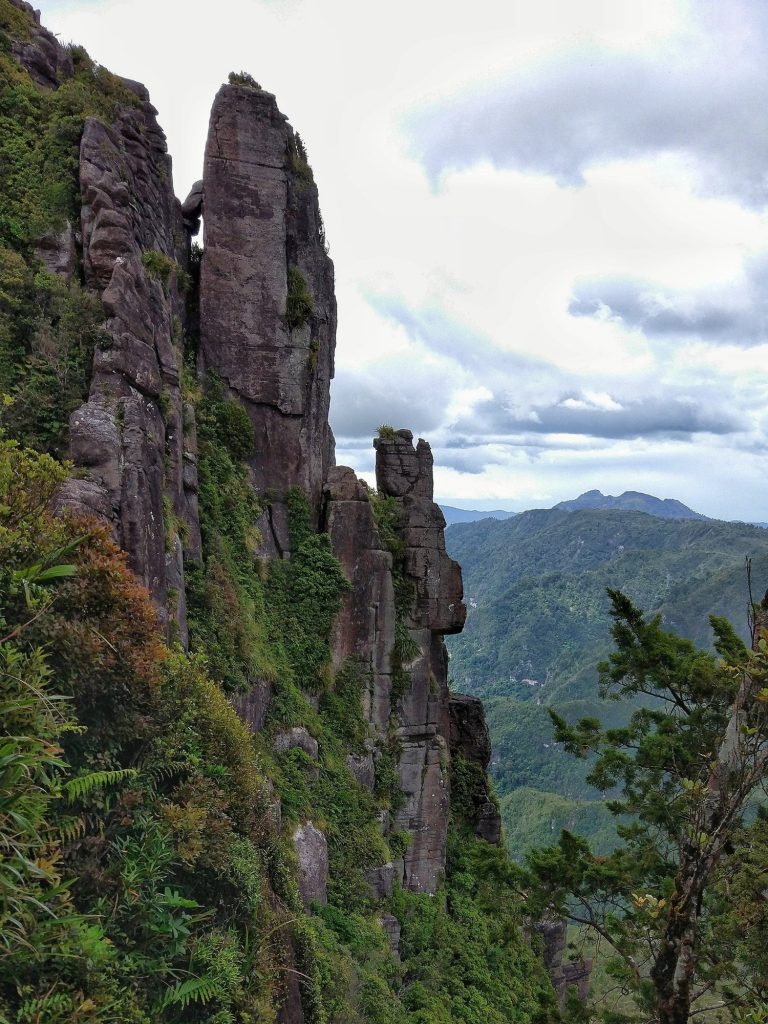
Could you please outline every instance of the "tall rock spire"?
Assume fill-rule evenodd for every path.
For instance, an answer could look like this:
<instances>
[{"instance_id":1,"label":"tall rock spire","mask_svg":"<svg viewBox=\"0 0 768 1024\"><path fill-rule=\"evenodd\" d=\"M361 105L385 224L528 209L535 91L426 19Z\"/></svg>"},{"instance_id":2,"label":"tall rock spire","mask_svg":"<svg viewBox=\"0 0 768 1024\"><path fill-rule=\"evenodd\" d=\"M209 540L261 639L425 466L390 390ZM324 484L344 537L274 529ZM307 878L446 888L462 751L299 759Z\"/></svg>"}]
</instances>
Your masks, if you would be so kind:
<instances>
[{"instance_id":1,"label":"tall rock spire","mask_svg":"<svg viewBox=\"0 0 768 1024\"><path fill-rule=\"evenodd\" d=\"M316 187L301 142L278 109L273 95L246 81L222 86L214 102L206 150L203 184L204 242L200 296L200 369L218 374L231 396L245 406L254 428L255 452L249 464L255 489L280 492L295 484L308 493L315 515L319 514L323 483L333 460L334 440L328 424L329 390L333 369L336 322L333 265L326 252ZM276 537L278 550L285 545L285 537Z\"/></svg>"}]
</instances>

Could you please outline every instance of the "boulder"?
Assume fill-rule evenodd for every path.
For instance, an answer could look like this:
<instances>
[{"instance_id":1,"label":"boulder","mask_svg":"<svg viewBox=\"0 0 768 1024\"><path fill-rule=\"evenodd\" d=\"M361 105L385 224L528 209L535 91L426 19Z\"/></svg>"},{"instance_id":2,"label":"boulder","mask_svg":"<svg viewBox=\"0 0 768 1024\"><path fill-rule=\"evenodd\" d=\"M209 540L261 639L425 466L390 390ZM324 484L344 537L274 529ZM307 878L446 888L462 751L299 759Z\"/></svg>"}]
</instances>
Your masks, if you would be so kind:
<instances>
[{"instance_id":1,"label":"boulder","mask_svg":"<svg viewBox=\"0 0 768 1024\"><path fill-rule=\"evenodd\" d=\"M477 697L463 694L451 693L449 698L450 742L451 750L462 754L465 758L478 764L487 769L491 756L491 738L486 722L482 701Z\"/></svg>"},{"instance_id":2,"label":"boulder","mask_svg":"<svg viewBox=\"0 0 768 1024\"><path fill-rule=\"evenodd\" d=\"M373 791L375 784L375 767L373 754L369 752L364 754L348 754L346 757L346 763L350 772L358 784Z\"/></svg>"},{"instance_id":3,"label":"boulder","mask_svg":"<svg viewBox=\"0 0 768 1024\"><path fill-rule=\"evenodd\" d=\"M391 897L396 876L396 868L394 863L390 862L381 866L366 870L364 876L374 899L385 899Z\"/></svg>"},{"instance_id":4,"label":"boulder","mask_svg":"<svg viewBox=\"0 0 768 1024\"><path fill-rule=\"evenodd\" d=\"M324 834L310 820L296 828L292 838L299 865L299 890L304 904L308 907L313 902L325 905L327 901L328 857L327 843Z\"/></svg>"},{"instance_id":5,"label":"boulder","mask_svg":"<svg viewBox=\"0 0 768 1024\"><path fill-rule=\"evenodd\" d=\"M284 752L294 749L301 749L313 760L317 761L319 750L317 740L312 737L305 727L294 727L276 735L273 740L273 747L276 752Z\"/></svg>"},{"instance_id":6,"label":"boulder","mask_svg":"<svg viewBox=\"0 0 768 1024\"><path fill-rule=\"evenodd\" d=\"M379 916L378 921L386 933L393 953L399 960L399 950L401 934L401 928L398 919L389 913L384 913Z\"/></svg>"}]
</instances>

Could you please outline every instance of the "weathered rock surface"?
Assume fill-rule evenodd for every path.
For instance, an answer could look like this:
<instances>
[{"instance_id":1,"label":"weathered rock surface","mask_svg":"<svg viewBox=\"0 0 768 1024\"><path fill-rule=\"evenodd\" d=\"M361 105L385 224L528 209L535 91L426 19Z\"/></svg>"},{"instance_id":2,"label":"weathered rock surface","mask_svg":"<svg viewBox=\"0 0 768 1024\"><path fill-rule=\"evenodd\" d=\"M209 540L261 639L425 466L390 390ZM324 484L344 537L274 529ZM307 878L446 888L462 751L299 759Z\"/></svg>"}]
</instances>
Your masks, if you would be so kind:
<instances>
[{"instance_id":1,"label":"weathered rock surface","mask_svg":"<svg viewBox=\"0 0 768 1024\"><path fill-rule=\"evenodd\" d=\"M86 477L69 480L62 490L63 502L109 519L119 544L128 552L131 567L153 596L163 617L177 619L182 641L186 636L181 544L167 520L169 507L178 521L187 521L193 548L200 548L196 510L196 468L192 457L184 453L184 421L180 388L182 304L171 269L187 260L179 205L173 194L170 157L144 86L126 81L137 102L121 108L110 126L92 118L86 121L80 148L82 259L86 285L101 294L106 318L104 342L96 349L89 400L72 415L70 427L71 456L76 465L88 470ZM164 262L170 273L152 273L144 263L144 253L152 252Z\"/></svg>"},{"instance_id":2,"label":"weathered rock surface","mask_svg":"<svg viewBox=\"0 0 768 1024\"><path fill-rule=\"evenodd\" d=\"M328 853L325 835L310 820L297 827L293 835L293 842L299 865L299 890L306 907L314 901L323 905L327 904Z\"/></svg>"},{"instance_id":3,"label":"weathered rock surface","mask_svg":"<svg viewBox=\"0 0 768 1024\"><path fill-rule=\"evenodd\" d=\"M491 756L491 740L485 717L482 701L474 696L452 693L449 699L450 743L452 752L457 751L469 760L479 764L483 769L487 769Z\"/></svg>"},{"instance_id":4,"label":"weathered rock surface","mask_svg":"<svg viewBox=\"0 0 768 1024\"><path fill-rule=\"evenodd\" d=\"M342 610L336 622L332 644L334 668L338 671L348 658L357 659L369 681L364 696L364 715L378 734L386 733L390 716L390 701L395 620L391 554L383 549L366 487L348 467L334 467L329 472L325 487L325 523L333 549L352 588L344 595Z\"/></svg>"},{"instance_id":5,"label":"weathered rock surface","mask_svg":"<svg viewBox=\"0 0 768 1024\"><path fill-rule=\"evenodd\" d=\"M491 741L482 703L477 697L460 694L450 694L448 705L449 721L449 739L451 758L460 756L479 767L476 779L476 787L470 795L475 831L479 837L496 846L501 842L501 818L498 805L492 795L486 772L491 759Z\"/></svg>"},{"instance_id":6,"label":"weathered rock surface","mask_svg":"<svg viewBox=\"0 0 768 1024\"><path fill-rule=\"evenodd\" d=\"M276 752L284 752L294 749L300 749L313 760L318 760L319 749L317 740L312 737L305 727L294 727L276 735L273 741L273 747Z\"/></svg>"},{"instance_id":7,"label":"weathered rock surface","mask_svg":"<svg viewBox=\"0 0 768 1024\"><path fill-rule=\"evenodd\" d=\"M233 694L230 699L233 706L242 720L252 732L258 732L263 728L272 694L272 684L267 680L256 680L249 692Z\"/></svg>"},{"instance_id":8,"label":"weathered rock surface","mask_svg":"<svg viewBox=\"0 0 768 1024\"><path fill-rule=\"evenodd\" d=\"M396 867L392 861L378 867L366 870L364 877L371 891L371 895L376 899L385 899L392 895L394 884L396 877Z\"/></svg>"},{"instance_id":9,"label":"weathered rock surface","mask_svg":"<svg viewBox=\"0 0 768 1024\"><path fill-rule=\"evenodd\" d=\"M376 461L377 487L386 494L396 497L409 496L433 500L433 460L430 445L420 438L416 447L412 445L413 435L409 429L399 429L390 437L376 438L373 445L378 451L381 447L383 458Z\"/></svg>"},{"instance_id":10,"label":"weathered rock surface","mask_svg":"<svg viewBox=\"0 0 768 1024\"><path fill-rule=\"evenodd\" d=\"M540 921L536 926L536 930L541 937L543 945L543 960L557 997L560 1009L564 1009L567 990L570 985L576 988L579 999L583 1001L587 1000L589 983L593 961L580 959L565 962L567 922L560 918Z\"/></svg>"},{"instance_id":11,"label":"weathered rock surface","mask_svg":"<svg viewBox=\"0 0 768 1024\"><path fill-rule=\"evenodd\" d=\"M68 284L72 281L77 269L77 253L74 230L68 220L65 226L61 231L52 229L39 239L36 246L35 253L49 272L61 276Z\"/></svg>"},{"instance_id":12,"label":"weathered rock surface","mask_svg":"<svg viewBox=\"0 0 768 1024\"><path fill-rule=\"evenodd\" d=\"M393 953L399 958L399 950L401 934L401 928L398 919L388 912L379 916L379 922L386 933Z\"/></svg>"},{"instance_id":13,"label":"weathered rock surface","mask_svg":"<svg viewBox=\"0 0 768 1024\"><path fill-rule=\"evenodd\" d=\"M253 423L256 449L249 465L256 490L282 492L291 485L302 486L319 518L323 484L333 460L333 439L328 422L329 390L333 369L336 322L333 267L324 247L316 187L292 131L271 94L247 85L224 85L213 105L204 165L205 243L201 274L200 329L200 369L219 374L231 397L243 403ZM311 309L292 318L288 315L289 283L302 283L311 298Z\"/></svg>"},{"instance_id":14,"label":"weathered rock surface","mask_svg":"<svg viewBox=\"0 0 768 1024\"><path fill-rule=\"evenodd\" d=\"M204 197L203 180L201 179L194 183L186 199L182 204L181 209L185 228L193 236L198 234L200 226L200 221L203 214Z\"/></svg>"},{"instance_id":15,"label":"weathered rock surface","mask_svg":"<svg viewBox=\"0 0 768 1024\"><path fill-rule=\"evenodd\" d=\"M402 570L415 595L404 624L418 653L406 668L411 682L395 711L402 751L399 764L400 783L406 800L395 816L394 828L408 830L413 837L405 855L403 883L412 890L435 892L444 872L449 805L449 732L447 658L443 635L461 630L466 616L460 569L445 553L443 515L432 499L433 489L431 448L421 439L414 449L411 432L403 430L375 440L377 485L382 493L395 499L400 518L399 532L405 546Z\"/></svg>"},{"instance_id":16,"label":"weathered rock surface","mask_svg":"<svg viewBox=\"0 0 768 1024\"><path fill-rule=\"evenodd\" d=\"M375 766L373 754L369 752L365 754L349 754L346 758L346 763L349 770L352 775L359 784L373 791L375 783Z\"/></svg>"},{"instance_id":17,"label":"weathered rock surface","mask_svg":"<svg viewBox=\"0 0 768 1024\"><path fill-rule=\"evenodd\" d=\"M69 54L52 33L40 25L40 13L24 0L10 0L11 5L26 13L31 19L30 29L28 38L13 38L11 49L12 54L19 64L26 69L34 81L45 88L56 89L62 80L73 75L73 66Z\"/></svg>"}]
</instances>

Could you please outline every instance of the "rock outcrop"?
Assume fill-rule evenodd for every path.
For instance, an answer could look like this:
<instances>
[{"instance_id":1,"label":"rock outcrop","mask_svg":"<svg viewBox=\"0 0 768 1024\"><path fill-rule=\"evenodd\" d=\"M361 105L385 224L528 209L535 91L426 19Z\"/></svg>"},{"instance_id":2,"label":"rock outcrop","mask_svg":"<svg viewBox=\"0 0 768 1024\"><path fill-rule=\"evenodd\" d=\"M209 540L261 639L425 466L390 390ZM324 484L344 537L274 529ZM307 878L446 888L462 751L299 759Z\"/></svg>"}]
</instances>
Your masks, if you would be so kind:
<instances>
[{"instance_id":1,"label":"rock outcrop","mask_svg":"<svg viewBox=\"0 0 768 1024\"><path fill-rule=\"evenodd\" d=\"M170 157L145 87L132 81L109 79L114 117L85 119L79 147L80 215L36 240L36 257L48 270L97 294L104 310L103 334L95 352L88 398L71 416L69 446L76 472L60 487L60 504L108 522L134 573L151 594L168 637L187 645L185 578L204 576L227 539L205 520L205 552L198 508L198 454L194 404L182 394L182 357L198 362L200 402L209 378L247 413L255 445L244 463L258 497L236 506L249 542L226 554L237 564L217 605L204 603L192 586L197 640L200 620L214 606L225 623L203 654L241 617L254 631L243 630L242 647L252 654L262 627L274 648L229 698L262 755L265 769L258 830L271 840L258 888L278 923L271 931L286 978L275 982L277 1021L302 1022L303 945L286 914L301 916L292 889L296 880L305 910L328 901L329 859L339 858L339 832L366 845L357 861L346 849L341 878L374 912L397 956L401 925L389 910L395 886L435 894L445 873L452 763L469 762L472 787L462 805L480 838L499 843L500 819L486 780L491 745L479 700L449 693L445 636L462 630L466 615L460 568L445 552L444 517L434 501L430 444L401 429L375 440L378 494L334 461L334 441L328 420L336 325L333 265L327 254L317 192L302 144L271 96L243 74L221 87L213 107L202 175L182 205L174 195ZM279 570L302 568L297 552L292 553L286 492L294 486L308 497L314 527L323 531L349 583L330 637L332 672L326 672L326 624L319 638L321 667L310 678L294 668L267 601L280 574L272 561L295 558ZM55 89L74 71L70 54L33 16L11 53L43 89ZM363 682L362 705L345 720L338 681L349 666ZM210 424L200 414L206 509L212 504ZM239 487L248 492L239 455L231 452ZM338 809L325 789L347 785ZM204 222L203 257L190 244ZM24 0L6 0L27 19L32 10ZM322 699L335 698L336 732ZM237 728L233 742L251 749L250 737ZM295 587L312 594L307 575ZM305 601L292 592L289 610Z\"/></svg>"},{"instance_id":2,"label":"rock outcrop","mask_svg":"<svg viewBox=\"0 0 768 1024\"><path fill-rule=\"evenodd\" d=\"M131 567L153 596L165 622L174 617L184 640L185 626L182 544L174 523L186 521L191 545L199 547L194 452L185 451L185 425L194 414L183 409L180 383L183 304L178 285L187 263L187 244L181 225L180 206L173 193L170 156L145 89L140 84L123 81L131 100L120 106L111 126L91 117L86 120L80 147L82 265L85 284L101 295L105 316L104 339L95 352L89 400L72 415L70 427L71 458L85 472L67 482L62 492L62 502L110 521L119 544L128 552Z\"/></svg>"},{"instance_id":3,"label":"rock outcrop","mask_svg":"<svg viewBox=\"0 0 768 1024\"><path fill-rule=\"evenodd\" d=\"M73 73L73 65L68 52L59 42L54 35L40 25L40 13L24 0L10 0L11 5L28 15L28 31L24 35L12 38L11 53L19 64L24 67L36 83L47 89L56 89L63 79L69 78Z\"/></svg>"},{"instance_id":4,"label":"rock outcrop","mask_svg":"<svg viewBox=\"0 0 768 1024\"><path fill-rule=\"evenodd\" d=\"M587 998L593 960L577 958L572 960L565 960L567 924L565 920L558 918L539 922L536 929L541 938L543 946L543 960L557 997L560 1010L564 1009L568 987L575 988L577 997L584 1003Z\"/></svg>"},{"instance_id":5,"label":"rock outcrop","mask_svg":"<svg viewBox=\"0 0 768 1024\"><path fill-rule=\"evenodd\" d=\"M386 733L391 715L392 655L395 638L395 603L392 573L392 555L384 549L376 524L366 485L357 479L353 471L346 467L334 467L329 472L326 483L325 525L330 537L332 548L351 586L337 620L332 646L337 671L348 658L355 658L363 668L368 682L364 702L364 714L378 736Z\"/></svg>"},{"instance_id":6,"label":"rock outcrop","mask_svg":"<svg viewBox=\"0 0 768 1024\"><path fill-rule=\"evenodd\" d=\"M449 700L449 744L452 758L460 756L480 770L473 773L471 790L467 795L476 835L495 846L501 842L501 818L499 808L490 788L487 771L491 756L491 738L486 722L482 703L477 697L459 694L451 694Z\"/></svg>"},{"instance_id":7,"label":"rock outcrop","mask_svg":"<svg viewBox=\"0 0 768 1024\"><path fill-rule=\"evenodd\" d=\"M310 820L295 828L293 841L299 867L299 889L302 899L307 907L314 902L324 905L327 903L328 858L327 842L324 834Z\"/></svg>"},{"instance_id":8,"label":"rock outcrop","mask_svg":"<svg viewBox=\"0 0 768 1024\"><path fill-rule=\"evenodd\" d=\"M447 655L442 636L461 630L466 616L460 569L445 553L444 534L445 521L439 508L433 501L432 457L429 445L421 439L414 448L410 430L399 430L393 436L376 438L376 476L380 493L394 500L399 521L398 530L405 551L398 571L414 596L404 611L401 626L408 636L409 660L403 667L409 683L393 711L401 750L399 766L404 803L395 815L393 827L409 831L413 837L404 857L403 884L412 890L434 892L444 873L449 804L449 735Z\"/></svg>"},{"instance_id":9,"label":"rock outcrop","mask_svg":"<svg viewBox=\"0 0 768 1024\"><path fill-rule=\"evenodd\" d=\"M303 149L272 95L250 84L223 85L215 100L211 116L202 189L205 210L200 302L200 370L217 374L225 384L228 396L242 402L254 426L255 452L249 464L256 491L283 493L290 485L300 486L309 496L315 516L319 517L323 486L333 459L333 437L328 423L329 387L333 372L336 319L333 265L325 251L316 189ZM274 529L273 547L284 553L289 541L272 519L262 524Z\"/></svg>"},{"instance_id":10,"label":"rock outcrop","mask_svg":"<svg viewBox=\"0 0 768 1024\"><path fill-rule=\"evenodd\" d=\"M307 493L316 527L325 530L350 585L331 637L335 671L353 660L366 682L362 707L370 732L365 748L346 759L357 785L374 790L377 758L385 744L397 750L404 804L382 820L382 831L407 830L412 839L403 858L368 871L368 884L377 895L390 891L395 876L411 890L434 892L444 872L452 748L485 767L487 735L478 708L467 698L471 716L456 716L457 698L448 698L445 635L461 630L465 616L460 569L445 553L443 515L433 501L432 450L405 429L376 440L379 495L394 502L399 540L395 557L382 540L369 490L350 469L334 466L334 444L328 417L336 328L333 264L327 255L316 189L303 146L270 94L244 78L223 86L214 101L202 175L182 205L174 196L170 157L145 88L123 79L124 97L110 123L87 118L80 146L81 223L40 239L39 259L69 281L78 272L84 285L100 295L106 317L103 340L95 354L89 398L71 417L70 455L80 471L62 487L61 502L109 522L136 575L147 586L167 627L186 641L184 560L203 557L198 512L195 414L181 394L182 337L186 326L194 336L199 323L198 370L221 380L225 397L241 403L253 427L254 451L246 466L265 507L255 525L263 540L258 557L267 560L291 557L284 492L294 485ZM46 89L73 71L67 51L35 21L14 55ZM294 835L307 900L323 900L327 855L323 834L308 822ZM270 682L257 681L250 692L233 695L232 702L252 732L263 729L272 689ZM312 761L318 757L317 742L298 726L273 737L277 752L299 746ZM477 808L477 833L499 841L491 798ZM203 219L205 236L199 274L190 260L190 241ZM194 302L185 301L182 286L192 281Z\"/></svg>"}]
</instances>

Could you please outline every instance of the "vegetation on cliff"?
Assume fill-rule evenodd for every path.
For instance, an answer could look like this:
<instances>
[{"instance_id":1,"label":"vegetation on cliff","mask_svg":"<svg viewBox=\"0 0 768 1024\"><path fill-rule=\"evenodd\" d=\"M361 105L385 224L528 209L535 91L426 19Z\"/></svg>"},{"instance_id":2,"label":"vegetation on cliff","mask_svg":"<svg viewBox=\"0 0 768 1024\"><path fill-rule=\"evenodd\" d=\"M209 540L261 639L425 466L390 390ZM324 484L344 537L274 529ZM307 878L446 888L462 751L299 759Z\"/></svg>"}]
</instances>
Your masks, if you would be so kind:
<instances>
[{"instance_id":1,"label":"vegetation on cliff","mask_svg":"<svg viewBox=\"0 0 768 1024\"><path fill-rule=\"evenodd\" d=\"M11 56L14 40L33 38L34 26L25 6L0 0L0 298L0 393L7 393L0 453L0 1021L15 1024L257 1022L305 1020L309 1024L419 1024L532 1022L552 1016L553 994L540 963L522 936L520 902L511 884L498 885L504 855L476 838L459 802L454 806L447 873L437 894L380 893L365 874L403 856L407 832L382 833L381 821L399 800L396 738L379 745L373 789L356 781L349 760L368 752L369 728L360 708L367 670L352 659L332 672L329 639L347 582L300 489L257 497L249 473L255 442L249 416L212 374L197 378L193 338L174 320L174 342L186 349L185 402L197 426L197 485L203 550L184 564L190 650L184 653L102 523L55 512L55 490L73 468L58 461L67 449L68 417L89 392L92 354L101 343L104 312L99 296L85 287L80 264L78 170L80 136L87 116L113 123L117 105L133 106L138 96L75 47L67 52L73 68L57 89L41 89ZM304 905L293 835L310 818L328 843L327 903ZM257 522L275 501L287 509L291 559L260 560ZM272 692L263 728L253 734L232 707L261 683ZM312 312L312 290L296 271L285 316L298 328ZM185 544L187 525L167 493L163 505L168 560ZM73 256L63 275L45 270L40 244L56 237ZM142 270L163 283L178 271L170 257L146 248ZM295 728L316 743L316 755L274 741ZM395 955L382 919L401 930L400 956ZM168 394L158 400L170 431Z\"/></svg>"}]
</instances>

